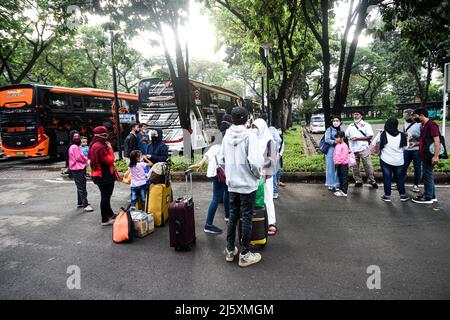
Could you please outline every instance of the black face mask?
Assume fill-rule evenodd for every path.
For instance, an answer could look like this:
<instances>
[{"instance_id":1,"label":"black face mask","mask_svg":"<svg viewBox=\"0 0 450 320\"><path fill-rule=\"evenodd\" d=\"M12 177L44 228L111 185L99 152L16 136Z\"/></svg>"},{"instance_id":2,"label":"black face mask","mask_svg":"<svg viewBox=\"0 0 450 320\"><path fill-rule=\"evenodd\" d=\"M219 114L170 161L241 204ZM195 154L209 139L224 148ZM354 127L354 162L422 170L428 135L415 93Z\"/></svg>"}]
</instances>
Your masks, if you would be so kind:
<instances>
[{"instance_id":1,"label":"black face mask","mask_svg":"<svg viewBox=\"0 0 450 320\"><path fill-rule=\"evenodd\" d=\"M420 118L416 118L415 121L416 123L420 123L420 121L421 123Z\"/></svg>"},{"instance_id":2,"label":"black face mask","mask_svg":"<svg viewBox=\"0 0 450 320\"><path fill-rule=\"evenodd\" d=\"M158 137L156 136L151 136L151 140L153 144L154 143L158 141Z\"/></svg>"},{"instance_id":3,"label":"black face mask","mask_svg":"<svg viewBox=\"0 0 450 320\"><path fill-rule=\"evenodd\" d=\"M413 119L411 118L407 118L405 121L408 123L412 123L413 121Z\"/></svg>"}]
</instances>

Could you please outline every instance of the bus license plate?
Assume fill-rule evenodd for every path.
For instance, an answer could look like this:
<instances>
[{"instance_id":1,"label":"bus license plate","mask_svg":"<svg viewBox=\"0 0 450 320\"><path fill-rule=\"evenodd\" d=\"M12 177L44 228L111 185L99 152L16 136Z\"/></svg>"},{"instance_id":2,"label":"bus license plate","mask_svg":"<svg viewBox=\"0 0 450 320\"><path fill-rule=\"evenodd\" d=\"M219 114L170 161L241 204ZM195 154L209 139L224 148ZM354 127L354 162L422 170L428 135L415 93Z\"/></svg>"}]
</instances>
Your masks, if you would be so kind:
<instances>
[{"instance_id":1,"label":"bus license plate","mask_svg":"<svg viewBox=\"0 0 450 320\"><path fill-rule=\"evenodd\" d=\"M24 152L16 152L16 155L24 155Z\"/></svg>"}]
</instances>

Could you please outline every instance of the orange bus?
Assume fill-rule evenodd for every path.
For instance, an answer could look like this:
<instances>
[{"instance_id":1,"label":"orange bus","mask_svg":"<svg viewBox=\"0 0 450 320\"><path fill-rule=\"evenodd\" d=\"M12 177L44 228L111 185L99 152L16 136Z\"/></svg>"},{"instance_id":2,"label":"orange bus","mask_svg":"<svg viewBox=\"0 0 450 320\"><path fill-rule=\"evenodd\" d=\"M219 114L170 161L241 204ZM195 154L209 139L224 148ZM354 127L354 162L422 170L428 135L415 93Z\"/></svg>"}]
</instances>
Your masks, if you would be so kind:
<instances>
[{"instance_id":1,"label":"orange bus","mask_svg":"<svg viewBox=\"0 0 450 320\"><path fill-rule=\"evenodd\" d=\"M68 88L35 84L19 84L0 87L0 125L3 155L9 157L24 157L47 156L54 158L64 155L69 143L69 130L77 130L90 141L93 135L93 129L99 125L105 125L115 134L115 119L114 96L112 91L89 88ZM118 93L120 106L119 111L121 118L121 136L123 137L130 131L127 122L135 121L138 107L138 95L123 93Z\"/></svg>"}]
</instances>

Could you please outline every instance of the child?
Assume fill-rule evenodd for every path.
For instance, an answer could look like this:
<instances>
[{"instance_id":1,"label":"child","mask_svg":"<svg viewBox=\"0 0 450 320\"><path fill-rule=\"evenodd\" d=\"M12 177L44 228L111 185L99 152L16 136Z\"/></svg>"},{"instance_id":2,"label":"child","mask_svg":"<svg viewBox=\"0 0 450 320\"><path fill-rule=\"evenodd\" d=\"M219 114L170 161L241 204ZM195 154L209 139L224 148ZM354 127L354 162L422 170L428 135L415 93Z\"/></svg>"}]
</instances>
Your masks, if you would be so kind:
<instances>
[{"instance_id":1,"label":"child","mask_svg":"<svg viewBox=\"0 0 450 320\"><path fill-rule=\"evenodd\" d=\"M87 158L89 151L88 141L86 137L81 137L81 145L80 147L85 157L86 156Z\"/></svg>"},{"instance_id":2,"label":"child","mask_svg":"<svg viewBox=\"0 0 450 320\"><path fill-rule=\"evenodd\" d=\"M145 201L147 190L147 179L145 171L145 168L154 165L144 156L143 158L141 151L135 150L130 153L130 159L129 170L126 174L127 177L131 173L131 207L135 208L138 198L140 199L141 203L144 203Z\"/></svg>"},{"instance_id":3,"label":"child","mask_svg":"<svg viewBox=\"0 0 450 320\"><path fill-rule=\"evenodd\" d=\"M348 173L349 153L349 149L347 145L344 140L345 138L345 131L338 131L335 136L335 143L336 143L333 156L334 163L337 171L340 184L340 190L335 192L334 195L338 197L347 197L348 185Z\"/></svg>"}]
</instances>

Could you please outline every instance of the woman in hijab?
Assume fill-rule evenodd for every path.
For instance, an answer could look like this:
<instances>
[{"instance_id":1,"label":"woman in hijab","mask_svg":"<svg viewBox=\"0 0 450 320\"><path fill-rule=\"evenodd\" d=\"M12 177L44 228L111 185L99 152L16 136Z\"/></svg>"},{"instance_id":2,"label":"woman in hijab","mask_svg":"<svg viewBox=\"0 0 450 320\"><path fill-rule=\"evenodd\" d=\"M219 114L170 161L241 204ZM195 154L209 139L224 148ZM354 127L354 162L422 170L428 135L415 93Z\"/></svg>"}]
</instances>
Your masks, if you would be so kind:
<instances>
[{"instance_id":1,"label":"woman in hijab","mask_svg":"<svg viewBox=\"0 0 450 320\"><path fill-rule=\"evenodd\" d=\"M269 232L268 230L269 235L275 235L277 231L276 223L275 210L273 199L273 178L276 168L277 156L276 143L269 130L266 122L262 119L256 119L252 124L252 128L256 129L259 142L260 151L263 155L264 159L264 164L262 172L262 178L264 181L264 200L268 216Z\"/></svg>"},{"instance_id":2,"label":"woman in hijab","mask_svg":"<svg viewBox=\"0 0 450 320\"><path fill-rule=\"evenodd\" d=\"M168 147L164 144L163 139L163 133L162 129L158 128L156 129L151 130L151 137L150 135L151 141L149 145L148 143L147 150L147 155L149 160L154 164L158 162L166 162L168 158Z\"/></svg>"},{"instance_id":3,"label":"woman in hijab","mask_svg":"<svg viewBox=\"0 0 450 320\"><path fill-rule=\"evenodd\" d=\"M77 189L77 208L83 208L83 212L92 212L93 210L89 204L87 198L86 179L86 175L87 157L85 157L81 148L80 149L81 141L81 137L77 132L72 135L71 145L68 151L68 167L74 179Z\"/></svg>"},{"instance_id":4,"label":"woman in hijab","mask_svg":"<svg viewBox=\"0 0 450 320\"><path fill-rule=\"evenodd\" d=\"M102 225L106 226L114 224L114 213L111 208L110 201L114 188L115 177L114 168L114 154L112 146L107 140L108 136L108 132L107 128L103 126L99 126L94 129L94 137L91 142L88 157L90 161L92 181L99 187L101 195L101 200L100 205L101 209Z\"/></svg>"},{"instance_id":5,"label":"woman in hijab","mask_svg":"<svg viewBox=\"0 0 450 320\"><path fill-rule=\"evenodd\" d=\"M379 138L372 143L379 144L380 156L380 163L383 175L384 189L384 194L382 197L382 201L391 202L391 190L392 176L394 173L394 178L397 182L397 186L401 201L406 201L410 199L405 190L405 174L403 169L404 163L404 150L407 146L407 140L405 134L398 131L398 120L394 118L389 118L385 124L383 132L378 136Z\"/></svg>"},{"instance_id":6,"label":"woman in hijab","mask_svg":"<svg viewBox=\"0 0 450 320\"><path fill-rule=\"evenodd\" d=\"M72 144L73 144L72 140L74 135L77 134L79 135L79 132L76 130L71 130L69 133L69 144L66 150L65 151L65 168L66 168L63 173L66 174L68 174L71 179L73 177L71 172L69 168L69 150Z\"/></svg>"},{"instance_id":7,"label":"woman in hijab","mask_svg":"<svg viewBox=\"0 0 450 320\"><path fill-rule=\"evenodd\" d=\"M339 191L339 181L333 158L335 146L335 137L337 132L341 131L341 118L338 116L332 116L332 124L326 131L324 135L325 139L325 143L329 144L329 148L327 152L325 157L326 167L326 182L325 184L330 192L335 192Z\"/></svg>"},{"instance_id":8,"label":"woman in hijab","mask_svg":"<svg viewBox=\"0 0 450 320\"><path fill-rule=\"evenodd\" d=\"M269 130L273 138L276 143L276 149L277 155L276 160L277 158L275 171L273 179L273 184L274 192L273 197L274 199L278 199L279 195L278 194L278 185L281 172L281 152L283 144L283 140L279 132L274 126L269 126Z\"/></svg>"}]
</instances>

